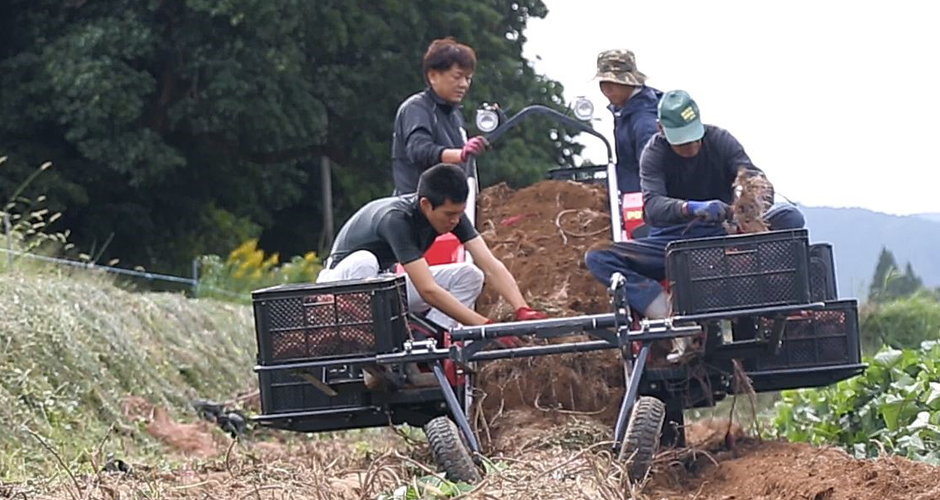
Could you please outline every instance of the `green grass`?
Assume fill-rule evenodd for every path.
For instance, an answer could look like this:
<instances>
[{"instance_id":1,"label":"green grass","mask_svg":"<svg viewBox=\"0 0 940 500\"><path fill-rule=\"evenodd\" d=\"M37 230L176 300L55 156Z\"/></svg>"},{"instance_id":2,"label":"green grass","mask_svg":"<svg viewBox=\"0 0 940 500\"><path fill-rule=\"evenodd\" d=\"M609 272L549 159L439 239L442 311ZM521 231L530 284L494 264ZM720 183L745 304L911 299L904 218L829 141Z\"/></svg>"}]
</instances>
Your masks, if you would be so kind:
<instances>
[{"instance_id":1,"label":"green grass","mask_svg":"<svg viewBox=\"0 0 940 500\"><path fill-rule=\"evenodd\" d=\"M0 482L44 476L57 469L56 457L39 443L36 435L41 436L74 471L91 472L89 456L101 447L102 452L124 457L161 453L157 444L123 415L121 402L130 395L142 397L154 404L167 407L173 415L194 414L188 405L192 398L226 399L252 386L255 345L250 308L208 299L188 299L180 294L127 292L103 277L82 270L74 273L48 268L40 272L0 274L0 468Z\"/></svg>"}]
</instances>

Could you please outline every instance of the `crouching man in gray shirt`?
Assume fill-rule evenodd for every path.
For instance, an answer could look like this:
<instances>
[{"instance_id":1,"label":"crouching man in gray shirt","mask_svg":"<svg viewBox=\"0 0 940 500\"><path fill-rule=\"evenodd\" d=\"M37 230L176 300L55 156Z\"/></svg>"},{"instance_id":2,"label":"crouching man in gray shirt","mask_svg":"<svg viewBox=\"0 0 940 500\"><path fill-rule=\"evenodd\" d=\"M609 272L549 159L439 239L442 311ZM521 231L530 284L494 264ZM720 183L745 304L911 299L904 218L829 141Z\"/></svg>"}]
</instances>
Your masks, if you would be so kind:
<instances>
[{"instance_id":1,"label":"crouching man in gray shirt","mask_svg":"<svg viewBox=\"0 0 940 500\"><path fill-rule=\"evenodd\" d=\"M468 191L467 177L461 168L452 164L439 164L423 172L419 178L416 194L378 199L367 204L354 214L341 228L325 266L318 276L318 283L373 277L392 268L395 263L401 263L406 273L409 309L414 312L428 311L427 318L449 329L459 324L470 326L482 325L492 321L472 310L472 306L482 291L484 279L489 280L494 289L514 308L516 320L545 319L546 315L530 308L522 295L514 278L502 263L494 257L465 214ZM452 232L472 256L474 262L429 266L424 256L438 235ZM514 344L511 340L503 344Z\"/></svg>"}]
</instances>

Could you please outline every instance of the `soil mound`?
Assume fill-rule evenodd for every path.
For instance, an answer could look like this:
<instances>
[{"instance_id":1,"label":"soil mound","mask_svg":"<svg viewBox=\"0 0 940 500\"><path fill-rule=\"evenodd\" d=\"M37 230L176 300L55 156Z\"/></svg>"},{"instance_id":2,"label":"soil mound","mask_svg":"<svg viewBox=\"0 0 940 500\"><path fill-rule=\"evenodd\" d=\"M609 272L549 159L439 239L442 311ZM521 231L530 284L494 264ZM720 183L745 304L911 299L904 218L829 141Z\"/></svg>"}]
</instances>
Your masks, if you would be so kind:
<instances>
[{"instance_id":1,"label":"soil mound","mask_svg":"<svg viewBox=\"0 0 940 500\"><path fill-rule=\"evenodd\" d=\"M584 264L584 254L593 244L611 241L610 219L607 194L603 186L567 181L549 180L515 191L503 183L484 189L479 198L477 226L494 255L503 262L516 279L522 292L533 307L542 308L555 317L607 312L609 308L605 288L590 275ZM496 320L510 320L512 315L511 309L490 287L486 287L476 307L482 314Z\"/></svg>"},{"instance_id":2,"label":"soil mound","mask_svg":"<svg viewBox=\"0 0 940 500\"><path fill-rule=\"evenodd\" d=\"M531 306L544 310L553 317L601 313L610 311L606 290L588 271L584 264L584 254L591 246L612 240L607 192L601 185L549 180L515 191L503 184L488 187L480 195L477 225L491 250L506 266L516 279L523 294ZM522 427L516 420L523 419L525 427L538 427L561 414L583 413L604 422L613 422L623 393L624 378L618 354L611 351L494 361L482 365L477 379L479 387L485 395L481 404L485 426L495 431L498 444L500 429ZM485 288L476 308L483 314L496 320L511 321L513 310L491 289ZM499 422L509 414L514 416L507 422Z\"/></svg>"}]
</instances>

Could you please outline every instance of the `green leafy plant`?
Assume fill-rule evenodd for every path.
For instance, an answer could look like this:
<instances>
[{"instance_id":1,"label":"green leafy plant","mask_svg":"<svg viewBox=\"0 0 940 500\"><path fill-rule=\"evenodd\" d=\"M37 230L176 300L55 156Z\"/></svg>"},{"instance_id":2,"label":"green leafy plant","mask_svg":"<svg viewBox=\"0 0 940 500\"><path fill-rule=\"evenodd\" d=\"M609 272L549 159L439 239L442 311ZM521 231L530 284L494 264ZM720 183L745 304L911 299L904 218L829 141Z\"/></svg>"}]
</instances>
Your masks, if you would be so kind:
<instances>
[{"instance_id":1,"label":"green leafy plant","mask_svg":"<svg viewBox=\"0 0 940 500\"><path fill-rule=\"evenodd\" d=\"M827 444L838 444L846 447L859 458L876 456L882 452L889 452L940 466L940 341L923 342L920 349L897 350L887 347L865 361L870 365L862 375L826 388L783 391L781 400L776 404L775 433L792 441L809 442L816 445Z\"/></svg>"},{"instance_id":2,"label":"green leafy plant","mask_svg":"<svg viewBox=\"0 0 940 500\"><path fill-rule=\"evenodd\" d=\"M376 500L416 500L432 498L437 499L453 498L471 492L475 486L462 482L455 483L430 474L425 476L416 477L408 484L400 486L391 492L380 495Z\"/></svg>"}]
</instances>

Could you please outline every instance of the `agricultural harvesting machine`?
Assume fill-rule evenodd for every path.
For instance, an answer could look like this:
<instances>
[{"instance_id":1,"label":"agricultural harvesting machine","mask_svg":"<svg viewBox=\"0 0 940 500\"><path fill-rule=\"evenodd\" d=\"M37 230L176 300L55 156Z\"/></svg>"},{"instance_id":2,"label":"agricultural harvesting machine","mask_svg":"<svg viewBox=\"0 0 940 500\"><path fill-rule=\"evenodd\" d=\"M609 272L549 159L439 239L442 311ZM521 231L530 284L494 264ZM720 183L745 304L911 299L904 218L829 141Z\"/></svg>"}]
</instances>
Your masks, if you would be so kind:
<instances>
[{"instance_id":1,"label":"agricultural harvesting machine","mask_svg":"<svg viewBox=\"0 0 940 500\"><path fill-rule=\"evenodd\" d=\"M478 364L495 360L616 349L623 364L626 387L613 433L614 452L626 462L632 481L646 476L659 445L684 446L683 409L711 406L728 395L743 391L735 376L744 370L756 392L825 385L856 375L865 368L861 365L856 301L837 299L832 249L828 244L809 244L806 229L676 241L667 247L667 281L672 293L674 316L660 320L643 320L625 303L622 277L616 274L609 286L611 311L603 314L459 328L449 332L408 310L404 277L397 275L336 283L281 285L253 292L262 410L256 424L303 433L404 424L423 428L437 463L452 481L479 481L479 444L467 417L473 405L473 375ZM641 193L618 193L611 144L587 123L594 107L582 100L572 107L576 118L543 106L528 106L510 118L495 108L483 107L477 114L477 125L493 144L515 126L533 116L545 116L564 126L598 138L607 146L607 166L551 170L550 178L605 183L609 192L613 242L638 237L643 231ZM649 363L653 342L695 336L701 345L693 359L683 364ZM442 235L426 256L430 265L467 260L455 237ZM548 340L521 347L488 349L496 338L509 337ZM478 187L473 164L468 214L472 219Z\"/></svg>"}]
</instances>

